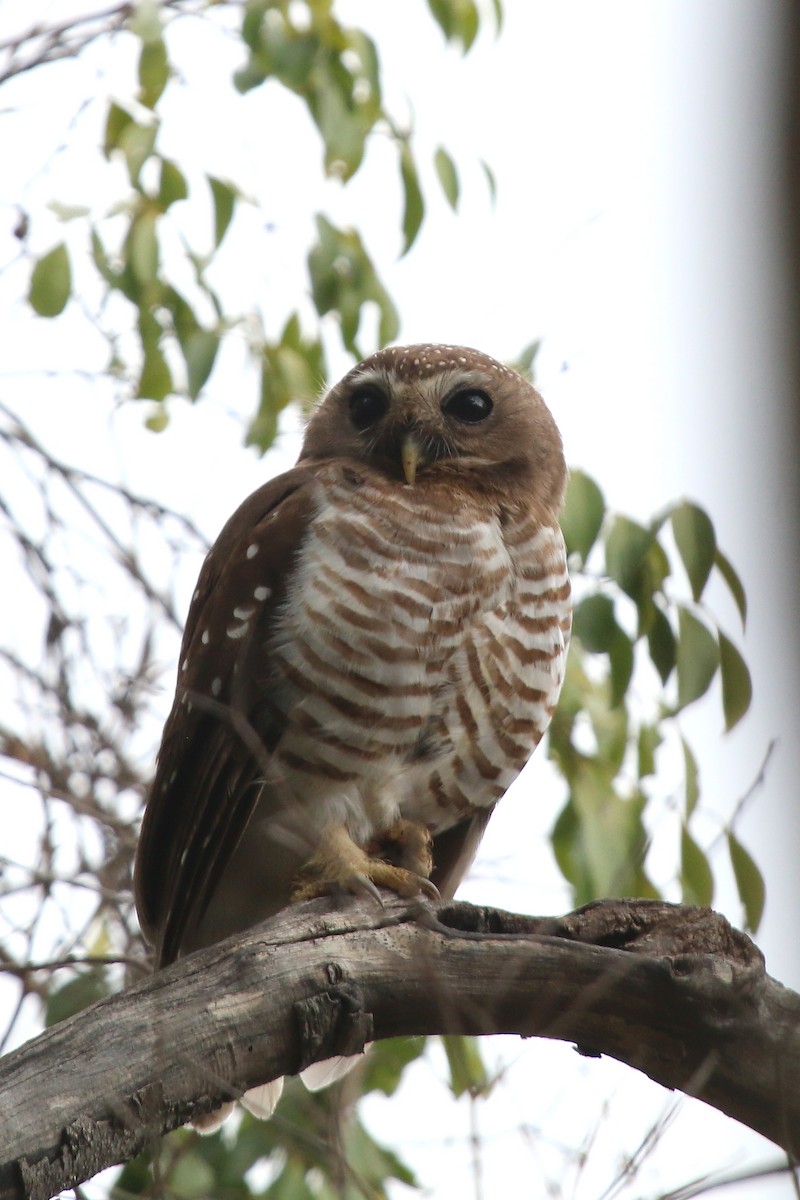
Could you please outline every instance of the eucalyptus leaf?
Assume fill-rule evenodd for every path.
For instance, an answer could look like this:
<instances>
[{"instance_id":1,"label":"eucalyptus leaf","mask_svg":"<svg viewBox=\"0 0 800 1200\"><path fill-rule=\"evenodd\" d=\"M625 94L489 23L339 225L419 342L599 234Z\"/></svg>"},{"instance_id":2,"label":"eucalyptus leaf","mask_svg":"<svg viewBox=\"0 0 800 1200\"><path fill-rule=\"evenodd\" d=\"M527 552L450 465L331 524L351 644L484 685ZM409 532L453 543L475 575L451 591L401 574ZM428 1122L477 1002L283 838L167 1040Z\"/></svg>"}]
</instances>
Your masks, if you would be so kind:
<instances>
[{"instance_id":1,"label":"eucalyptus leaf","mask_svg":"<svg viewBox=\"0 0 800 1200\"><path fill-rule=\"evenodd\" d=\"M404 241L401 256L407 253L416 240L424 215L424 202L420 186L416 167L410 147L407 142L403 142L400 152L400 164L404 198L404 209L402 223Z\"/></svg>"},{"instance_id":2,"label":"eucalyptus leaf","mask_svg":"<svg viewBox=\"0 0 800 1200\"><path fill-rule=\"evenodd\" d=\"M187 390L191 399L196 400L211 373L219 347L219 335L213 331L202 329L196 329L183 342L182 347L187 369Z\"/></svg>"},{"instance_id":3,"label":"eucalyptus leaf","mask_svg":"<svg viewBox=\"0 0 800 1200\"><path fill-rule=\"evenodd\" d=\"M745 590L739 576L728 559L718 547L715 556L715 564L726 583L730 591L739 612L743 629L746 625L747 613L747 602Z\"/></svg>"},{"instance_id":4,"label":"eucalyptus leaf","mask_svg":"<svg viewBox=\"0 0 800 1200\"><path fill-rule=\"evenodd\" d=\"M684 825L681 834L681 881L684 904L704 906L711 904L714 893L714 885L712 872L707 857Z\"/></svg>"},{"instance_id":5,"label":"eucalyptus leaf","mask_svg":"<svg viewBox=\"0 0 800 1200\"><path fill-rule=\"evenodd\" d=\"M153 109L163 93L170 77L170 68L165 43L159 38L143 43L140 55L138 70L140 90L138 99L145 107Z\"/></svg>"},{"instance_id":6,"label":"eucalyptus leaf","mask_svg":"<svg viewBox=\"0 0 800 1200\"><path fill-rule=\"evenodd\" d=\"M451 155L441 146L436 149L434 157L434 164L439 181L448 203L453 210L457 210L460 190L457 170Z\"/></svg>"},{"instance_id":7,"label":"eucalyptus leaf","mask_svg":"<svg viewBox=\"0 0 800 1200\"><path fill-rule=\"evenodd\" d=\"M450 1073L450 1088L457 1098L467 1092L470 1096L488 1095L492 1087L492 1082L482 1057L478 1039L465 1036L450 1035L440 1038L447 1057Z\"/></svg>"},{"instance_id":8,"label":"eucalyptus leaf","mask_svg":"<svg viewBox=\"0 0 800 1200\"><path fill-rule=\"evenodd\" d=\"M741 654L727 636L719 631L720 666L722 687L723 709L725 717L726 728L729 732L748 711L752 697L752 684L749 670Z\"/></svg>"},{"instance_id":9,"label":"eucalyptus leaf","mask_svg":"<svg viewBox=\"0 0 800 1200\"><path fill-rule=\"evenodd\" d=\"M685 607L678 606L678 638L676 659L678 680L678 708L682 709L706 693L719 666L720 658L719 646L716 639L707 626Z\"/></svg>"},{"instance_id":10,"label":"eucalyptus leaf","mask_svg":"<svg viewBox=\"0 0 800 1200\"><path fill-rule=\"evenodd\" d=\"M732 866L739 896L745 911L745 924L748 931L754 933L758 930L763 914L766 897L765 883L761 872L750 854L732 832L727 833L727 842Z\"/></svg>"},{"instance_id":11,"label":"eucalyptus leaf","mask_svg":"<svg viewBox=\"0 0 800 1200\"><path fill-rule=\"evenodd\" d=\"M149 207L141 212L134 218L126 245L126 252L129 265L139 283L146 286L157 278L159 263L159 251L156 227L156 213Z\"/></svg>"},{"instance_id":12,"label":"eucalyptus leaf","mask_svg":"<svg viewBox=\"0 0 800 1200\"><path fill-rule=\"evenodd\" d=\"M593 479L580 470L572 469L569 476L564 505L560 520L561 528L569 554L578 553L585 564L596 541L602 525L605 514L605 503L602 491Z\"/></svg>"},{"instance_id":13,"label":"eucalyptus leaf","mask_svg":"<svg viewBox=\"0 0 800 1200\"><path fill-rule=\"evenodd\" d=\"M92 967L80 972L66 982L57 987L50 993L46 1007L45 1024L50 1027L76 1014L95 1002L108 996L109 988L105 973L101 968Z\"/></svg>"},{"instance_id":14,"label":"eucalyptus leaf","mask_svg":"<svg viewBox=\"0 0 800 1200\"><path fill-rule=\"evenodd\" d=\"M573 617L573 635L579 638L585 649L593 653L608 652L619 627L616 620L613 600L608 594L596 593L586 597L575 606Z\"/></svg>"},{"instance_id":15,"label":"eucalyptus leaf","mask_svg":"<svg viewBox=\"0 0 800 1200\"><path fill-rule=\"evenodd\" d=\"M231 222L238 194L237 190L233 185L213 176L207 176L212 195L214 214L214 241L215 247L219 247Z\"/></svg>"},{"instance_id":16,"label":"eucalyptus leaf","mask_svg":"<svg viewBox=\"0 0 800 1200\"><path fill-rule=\"evenodd\" d=\"M660 607L654 605L651 623L647 635L647 641L650 657L664 685L667 681L676 665L676 638L669 620Z\"/></svg>"},{"instance_id":17,"label":"eucalyptus leaf","mask_svg":"<svg viewBox=\"0 0 800 1200\"><path fill-rule=\"evenodd\" d=\"M637 741L637 773L639 780L656 774L656 752L664 740L660 729L655 725L644 724L640 728Z\"/></svg>"},{"instance_id":18,"label":"eucalyptus leaf","mask_svg":"<svg viewBox=\"0 0 800 1200\"><path fill-rule=\"evenodd\" d=\"M167 210L173 203L188 198L188 186L185 176L175 162L169 159L162 158L160 165L160 177L158 197L158 203L162 210Z\"/></svg>"},{"instance_id":19,"label":"eucalyptus leaf","mask_svg":"<svg viewBox=\"0 0 800 1200\"><path fill-rule=\"evenodd\" d=\"M641 576L647 554L654 542L653 533L625 516L617 515L614 519L607 537L605 547L607 569L610 575L627 594L637 598Z\"/></svg>"},{"instance_id":20,"label":"eucalyptus leaf","mask_svg":"<svg viewBox=\"0 0 800 1200\"><path fill-rule=\"evenodd\" d=\"M71 293L72 281L69 255L65 243L60 243L36 261L32 272L28 295L29 302L36 313L41 316L51 318L58 316L65 308Z\"/></svg>"},{"instance_id":21,"label":"eucalyptus leaf","mask_svg":"<svg viewBox=\"0 0 800 1200\"><path fill-rule=\"evenodd\" d=\"M702 508L687 501L673 508L671 515L671 525L676 544L689 577L693 598L697 603L701 597L715 560L716 550L716 538L712 522Z\"/></svg>"},{"instance_id":22,"label":"eucalyptus leaf","mask_svg":"<svg viewBox=\"0 0 800 1200\"><path fill-rule=\"evenodd\" d=\"M690 818L696 807L700 795L699 782L699 772L697 762L693 752L685 738L681 735L681 741L684 763L684 808L686 820Z\"/></svg>"},{"instance_id":23,"label":"eucalyptus leaf","mask_svg":"<svg viewBox=\"0 0 800 1200\"><path fill-rule=\"evenodd\" d=\"M132 114L112 101L109 105L106 121L103 148L106 158L110 155L111 151L119 147L121 137L124 131L133 121Z\"/></svg>"}]
</instances>

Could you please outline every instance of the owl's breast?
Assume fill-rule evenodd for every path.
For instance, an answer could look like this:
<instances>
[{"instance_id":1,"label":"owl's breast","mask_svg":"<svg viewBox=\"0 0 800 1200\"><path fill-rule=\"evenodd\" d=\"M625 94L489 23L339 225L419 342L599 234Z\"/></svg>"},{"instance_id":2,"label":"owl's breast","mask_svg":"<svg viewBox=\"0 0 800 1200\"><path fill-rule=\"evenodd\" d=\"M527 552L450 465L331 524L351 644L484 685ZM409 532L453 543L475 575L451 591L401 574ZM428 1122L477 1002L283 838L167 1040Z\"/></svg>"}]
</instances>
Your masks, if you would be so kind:
<instances>
[{"instance_id":1,"label":"owl's breast","mask_svg":"<svg viewBox=\"0 0 800 1200\"><path fill-rule=\"evenodd\" d=\"M417 488L388 488L334 479L321 490L320 506L301 551L272 653L280 674L287 725L277 752L283 771L292 774L292 790L338 787L342 794L358 793L358 803L424 820L434 829L445 828L469 809L493 804L534 748L560 682L553 660L553 639L565 645L562 631L542 630L542 548L531 529L526 536L504 527L495 511L457 505L444 493L430 495Z\"/></svg>"}]
</instances>

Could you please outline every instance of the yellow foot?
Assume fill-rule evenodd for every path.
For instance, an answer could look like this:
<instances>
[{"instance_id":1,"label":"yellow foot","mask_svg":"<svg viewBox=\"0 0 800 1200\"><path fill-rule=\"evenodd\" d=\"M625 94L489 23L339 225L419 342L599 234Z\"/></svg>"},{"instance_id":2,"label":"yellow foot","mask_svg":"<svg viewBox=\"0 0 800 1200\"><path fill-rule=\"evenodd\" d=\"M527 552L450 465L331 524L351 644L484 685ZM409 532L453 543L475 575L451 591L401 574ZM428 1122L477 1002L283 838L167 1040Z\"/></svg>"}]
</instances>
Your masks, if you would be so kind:
<instances>
[{"instance_id":1,"label":"yellow foot","mask_svg":"<svg viewBox=\"0 0 800 1200\"><path fill-rule=\"evenodd\" d=\"M376 838L364 849L354 843L343 825L330 830L312 858L299 872L292 894L292 900L298 902L340 891L368 894L382 904L378 887L384 887L404 897L414 897L422 893L436 900L440 899L438 890L428 877L432 866L430 833L424 827L408 821L398 821L390 830Z\"/></svg>"}]
</instances>

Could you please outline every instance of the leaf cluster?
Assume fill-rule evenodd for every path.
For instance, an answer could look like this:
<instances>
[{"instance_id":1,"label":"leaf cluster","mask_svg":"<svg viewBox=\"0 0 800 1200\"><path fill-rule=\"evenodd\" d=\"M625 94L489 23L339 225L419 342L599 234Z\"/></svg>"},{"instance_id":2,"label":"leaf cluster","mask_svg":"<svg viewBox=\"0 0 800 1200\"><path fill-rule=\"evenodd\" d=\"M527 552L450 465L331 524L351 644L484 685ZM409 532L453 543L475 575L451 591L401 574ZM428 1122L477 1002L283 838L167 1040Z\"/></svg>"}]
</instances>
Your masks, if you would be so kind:
<instances>
[{"instance_id":1,"label":"leaf cluster","mask_svg":"<svg viewBox=\"0 0 800 1200\"><path fill-rule=\"evenodd\" d=\"M106 213L94 214L91 204L55 208L62 220L84 224L90 241L93 277L85 278L89 265L67 237L33 260L27 296L38 316L51 320L98 289L97 316L111 311L108 368L133 398L155 402L146 422L156 432L168 421L167 400L178 395L196 401L208 384L225 343L244 340L257 382L257 406L246 441L265 451L274 438L280 413L291 402L315 399L326 377L325 329L337 329L345 349L357 358L396 338L399 328L397 311L358 229L337 226L324 211L315 213L316 239L307 254L308 295L312 305L311 321L303 298L286 313L279 328L256 312L231 313L212 279L220 264L230 266L223 241L242 208L259 205L233 182L207 173L195 178L161 148L163 102L170 89L180 86L180 62L171 58L170 26L182 13L144 5L135 11L127 30L138 42L138 88L128 101L108 101L103 150L109 165L124 163L130 194ZM426 205L410 129L401 126L383 104L378 48L364 31L341 23L331 0L296 3L249 0L241 7L240 37L245 60L232 79L241 94L275 83L303 101L321 142L323 172L345 185L362 169L371 137L387 138L396 149L403 203L401 226L403 255L413 246L422 224ZM468 51L479 31L479 13L473 0L432 0L430 12L446 37ZM204 191L212 206L212 226L206 246L193 245L185 231L181 209L197 203ZM457 208L460 188L456 164L443 146L434 155L433 172L450 207ZM365 341L373 312L377 314L376 341ZM120 330L129 324L132 346L123 351ZM209 1L204 14L212 20L217 6ZM495 17L499 27L502 9L495 2Z\"/></svg>"},{"instance_id":2,"label":"leaf cluster","mask_svg":"<svg viewBox=\"0 0 800 1200\"><path fill-rule=\"evenodd\" d=\"M725 729L731 731L748 711L752 694L750 675L742 655L705 601L708 582L715 575L730 594L744 630L747 603L740 578L719 546L711 519L701 507L689 501L678 502L643 525L624 515L608 512L600 486L581 471L571 473L562 525L576 588L574 631L564 690L550 730L550 754L568 784L568 798L554 829L554 852L579 904L604 895L660 896L662 889L650 879L646 863L650 842L646 820L658 774L658 751L666 741L679 745L684 767L678 821L681 899L688 904L710 904L714 896L714 880L710 859L693 834L692 823L700 798L700 777L696 758L679 718L718 681ZM764 903L763 878L731 827L722 829L748 928L757 929ZM682 593L679 567L688 584L688 596ZM648 712L642 700L645 688L652 697Z\"/></svg>"}]
</instances>

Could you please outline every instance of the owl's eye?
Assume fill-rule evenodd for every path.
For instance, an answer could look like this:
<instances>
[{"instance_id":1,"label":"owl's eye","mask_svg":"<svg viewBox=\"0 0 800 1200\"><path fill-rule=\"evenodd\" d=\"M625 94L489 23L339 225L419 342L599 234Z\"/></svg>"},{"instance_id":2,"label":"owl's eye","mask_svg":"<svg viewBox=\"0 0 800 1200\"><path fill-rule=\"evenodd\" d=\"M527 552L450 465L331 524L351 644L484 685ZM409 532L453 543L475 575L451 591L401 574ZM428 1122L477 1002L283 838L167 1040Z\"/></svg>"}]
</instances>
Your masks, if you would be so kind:
<instances>
[{"instance_id":1,"label":"owl's eye","mask_svg":"<svg viewBox=\"0 0 800 1200\"><path fill-rule=\"evenodd\" d=\"M483 421L492 413L493 403L489 396L483 391L476 389L464 389L451 396L443 406L446 414L464 423L475 424Z\"/></svg>"},{"instance_id":2,"label":"owl's eye","mask_svg":"<svg viewBox=\"0 0 800 1200\"><path fill-rule=\"evenodd\" d=\"M381 390L373 386L364 386L354 391L349 400L349 409L351 421L356 430L363 431L378 422L387 412L389 405L388 399Z\"/></svg>"}]
</instances>

